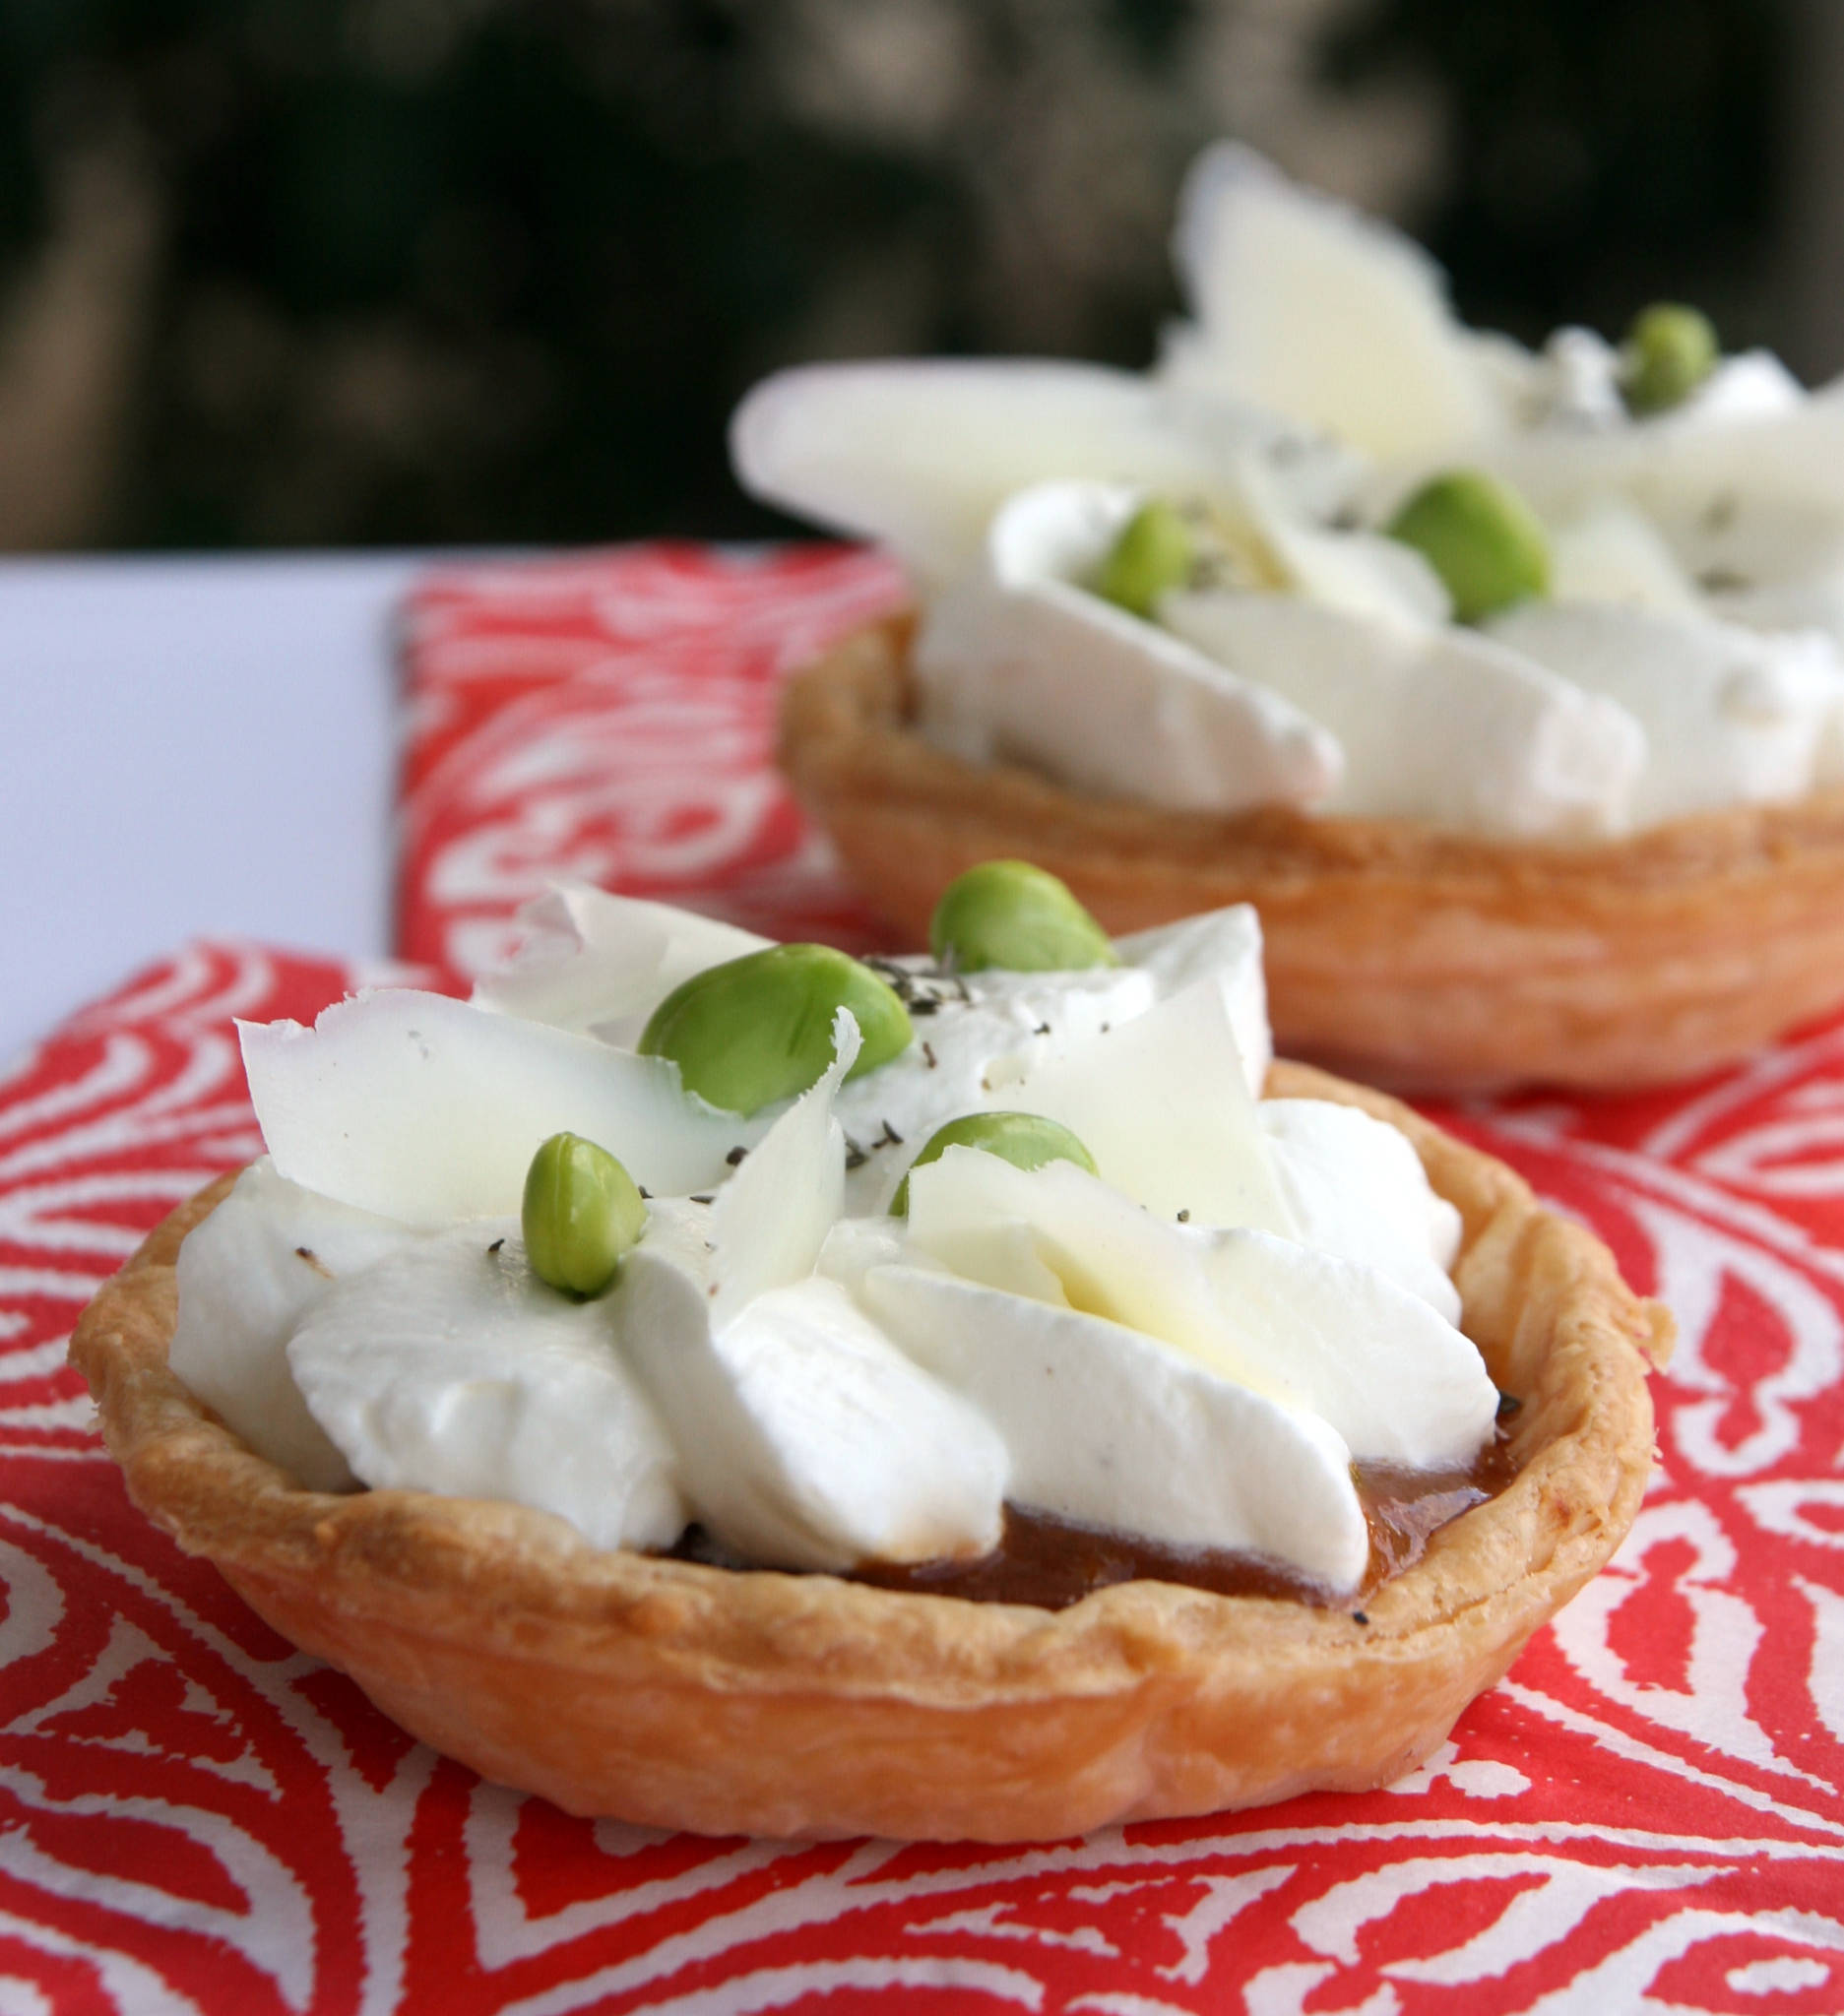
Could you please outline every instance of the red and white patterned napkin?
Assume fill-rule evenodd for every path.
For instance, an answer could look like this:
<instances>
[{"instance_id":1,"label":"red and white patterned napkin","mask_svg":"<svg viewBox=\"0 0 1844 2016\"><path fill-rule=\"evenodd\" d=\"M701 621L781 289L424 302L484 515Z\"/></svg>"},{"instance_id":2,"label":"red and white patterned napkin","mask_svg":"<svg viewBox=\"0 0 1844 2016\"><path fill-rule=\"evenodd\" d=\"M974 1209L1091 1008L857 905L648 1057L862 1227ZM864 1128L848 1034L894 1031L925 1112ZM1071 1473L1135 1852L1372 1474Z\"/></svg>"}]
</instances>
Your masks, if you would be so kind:
<instances>
[{"instance_id":1,"label":"red and white patterned napkin","mask_svg":"<svg viewBox=\"0 0 1844 2016\"><path fill-rule=\"evenodd\" d=\"M1844 1986L1844 1017L1691 1090L1596 1104L1543 1099L1442 1114L1609 1239L1633 1285L1672 1303L1684 1332L1671 1375L1655 1381L1663 1464L1629 1544L1412 1780L1366 1797L1317 1796L1239 1817L1144 1825L1022 1851L706 1841L570 1819L413 1745L339 1675L294 1652L130 1508L62 1350L82 1299L174 1202L258 1148L227 1018L310 1015L362 976L341 966L220 943L195 946L57 1032L0 1085L0 2011L418 2012L1007 2010L1089 2016L1504 2016L1504 2012L1838 2012ZM828 548L749 557L651 548L442 576L413 607L401 921L405 953L459 975L498 953L512 910L556 871L696 903L790 936L866 930L768 765L776 682L830 636L889 604L897 585L881 562Z\"/></svg>"}]
</instances>

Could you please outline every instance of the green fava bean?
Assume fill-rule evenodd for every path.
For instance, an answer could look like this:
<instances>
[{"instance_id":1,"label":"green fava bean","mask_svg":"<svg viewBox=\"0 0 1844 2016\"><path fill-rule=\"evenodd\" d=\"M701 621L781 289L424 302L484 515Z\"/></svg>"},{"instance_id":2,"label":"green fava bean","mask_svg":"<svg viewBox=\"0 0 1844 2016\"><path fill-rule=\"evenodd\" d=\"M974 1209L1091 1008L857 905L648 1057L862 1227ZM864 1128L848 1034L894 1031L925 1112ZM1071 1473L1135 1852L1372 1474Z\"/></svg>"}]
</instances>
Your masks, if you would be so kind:
<instances>
[{"instance_id":1,"label":"green fava bean","mask_svg":"<svg viewBox=\"0 0 1844 2016\"><path fill-rule=\"evenodd\" d=\"M682 982L654 1011L639 1041L640 1053L668 1058L678 1065L684 1087L714 1106L744 1115L809 1089L834 1059L833 1021L840 1006L852 1012L861 1034L861 1048L848 1076L856 1078L897 1056L914 1037L908 1011L892 988L867 967L833 948L805 943L770 947L706 970Z\"/></svg>"},{"instance_id":2,"label":"green fava bean","mask_svg":"<svg viewBox=\"0 0 1844 2016\"><path fill-rule=\"evenodd\" d=\"M1543 526L1522 498L1500 479L1479 471L1454 471L1431 479L1410 497L1385 529L1390 536L1420 551L1436 572L1452 598L1456 620L1470 624L1549 591L1551 569L1549 542Z\"/></svg>"},{"instance_id":3,"label":"green fava bean","mask_svg":"<svg viewBox=\"0 0 1844 2016\"><path fill-rule=\"evenodd\" d=\"M1106 931L1059 879L1027 862L995 859L967 870L947 887L935 908L930 926L930 947L934 958L966 974L995 968L1024 972L1083 970L1119 964Z\"/></svg>"},{"instance_id":4,"label":"green fava bean","mask_svg":"<svg viewBox=\"0 0 1844 2016\"><path fill-rule=\"evenodd\" d=\"M561 1132L543 1141L532 1160L523 1193L522 1229L530 1264L537 1275L553 1288L583 1298L599 1295L612 1284L623 1255L639 1240L647 1222L646 1205L625 1167L606 1150L574 1133Z\"/></svg>"},{"instance_id":5,"label":"green fava bean","mask_svg":"<svg viewBox=\"0 0 1844 2016\"><path fill-rule=\"evenodd\" d=\"M1104 562L1095 582L1095 594L1142 618L1152 619L1160 597L1189 580L1196 556L1193 536L1182 514L1170 502L1155 498L1141 505L1125 525Z\"/></svg>"},{"instance_id":6,"label":"green fava bean","mask_svg":"<svg viewBox=\"0 0 1844 2016\"><path fill-rule=\"evenodd\" d=\"M1082 1142L1069 1129L1047 1117L1018 1111L989 1111L971 1114L948 1122L934 1132L912 1164L890 1205L891 1214L902 1218L908 1215L910 1173L936 1161L951 1147L964 1147L989 1153L1021 1169L1033 1170L1054 1161L1069 1162L1091 1174L1098 1173L1094 1160Z\"/></svg>"},{"instance_id":7,"label":"green fava bean","mask_svg":"<svg viewBox=\"0 0 1844 2016\"><path fill-rule=\"evenodd\" d=\"M1710 319L1692 306L1660 302L1643 309L1630 326L1623 348L1621 388L1629 411L1643 415L1670 410L1689 397L1712 373L1720 357L1719 340Z\"/></svg>"}]
</instances>

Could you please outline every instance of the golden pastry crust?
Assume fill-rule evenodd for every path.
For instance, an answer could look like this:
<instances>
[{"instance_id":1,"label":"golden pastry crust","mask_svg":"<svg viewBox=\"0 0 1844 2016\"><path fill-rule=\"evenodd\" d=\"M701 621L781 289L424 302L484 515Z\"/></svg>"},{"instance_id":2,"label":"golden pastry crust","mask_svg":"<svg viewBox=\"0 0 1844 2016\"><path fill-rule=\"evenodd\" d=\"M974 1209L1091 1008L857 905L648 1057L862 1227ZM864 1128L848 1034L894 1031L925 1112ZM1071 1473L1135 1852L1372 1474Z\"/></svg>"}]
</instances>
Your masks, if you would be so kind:
<instances>
[{"instance_id":1,"label":"golden pastry crust","mask_svg":"<svg viewBox=\"0 0 1844 2016\"><path fill-rule=\"evenodd\" d=\"M1481 841L1399 819L1315 818L1279 807L1223 817L1084 797L1017 765L975 766L930 747L910 724L909 622L898 617L854 635L789 686L782 716L781 760L798 795L826 829L868 899L904 942L923 942L932 906L948 880L983 858L1024 856L1063 878L1112 932L1121 933L1240 901L1260 910L1272 1019L1279 1046L1376 1082L1458 1091L1533 1080L1612 1089L1674 1081L1722 1064L1844 999L1844 791L1702 814L1616 843L1571 849Z\"/></svg>"},{"instance_id":2,"label":"golden pastry crust","mask_svg":"<svg viewBox=\"0 0 1844 2016\"><path fill-rule=\"evenodd\" d=\"M1430 1756L1466 1703L1502 1674L1532 1632L1604 1563L1634 1518L1653 1456L1645 1371L1670 1350L1670 1316L1627 1291L1600 1242L1540 1207L1517 1176L1383 1097L1282 1063L1270 1093L1345 1100L1401 1125L1466 1225L1458 1281L1468 1329L1499 1387L1518 1396L1511 1485L1434 1536L1423 1561L1367 1598L1364 1624L1348 1611L1139 1582L1113 1587L1059 1612L892 1592L819 1575L740 1572L590 1547L561 1520L512 1505L393 1490L335 1496L306 1491L232 1436L168 1370L179 1242L228 1189L227 1176L173 1213L89 1307L71 1346L135 1500L186 1549L209 1556L256 1610L295 1643L341 1667L399 1724L491 1779L541 1793L566 1810L700 1832L1020 1841L1069 1836L1106 1823L1262 1804L1312 1789L1363 1790L1388 1783Z\"/></svg>"}]
</instances>

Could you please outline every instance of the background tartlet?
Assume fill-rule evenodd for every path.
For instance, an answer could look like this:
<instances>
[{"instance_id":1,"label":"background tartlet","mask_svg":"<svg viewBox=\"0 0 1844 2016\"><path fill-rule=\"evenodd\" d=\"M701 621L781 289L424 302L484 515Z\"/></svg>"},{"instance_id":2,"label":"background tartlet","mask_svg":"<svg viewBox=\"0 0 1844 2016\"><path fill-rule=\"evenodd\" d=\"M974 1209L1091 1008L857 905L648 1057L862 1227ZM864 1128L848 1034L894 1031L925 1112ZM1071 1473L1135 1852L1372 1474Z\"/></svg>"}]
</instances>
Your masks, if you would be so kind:
<instances>
[{"instance_id":1,"label":"background tartlet","mask_svg":"<svg viewBox=\"0 0 1844 2016\"><path fill-rule=\"evenodd\" d=\"M1276 806L1233 814L1186 812L1083 794L1015 763L971 764L929 743L914 728L909 618L893 618L850 637L789 686L782 711L780 759L802 802L829 834L870 906L906 940L923 928L940 888L972 863L1000 854L1028 855L1061 877L1114 933L1241 901L1261 913L1272 1022L1280 1047L1386 1084L1452 1091L1535 1080L1607 1089L1669 1082L1719 1066L1835 1003L1844 980L1844 791L1701 813L1620 840L1568 847L1484 840L1402 819L1324 818Z\"/></svg>"},{"instance_id":2,"label":"background tartlet","mask_svg":"<svg viewBox=\"0 0 1844 2016\"><path fill-rule=\"evenodd\" d=\"M1060 1612L888 1592L825 1577L744 1572L590 1547L557 1518L508 1505L398 1491L311 1493L236 1440L167 1369L179 1242L226 1191L217 1183L171 1216L85 1313L72 1345L133 1496L185 1548L209 1557L262 1615L302 1647L339 1665L404 1727L491 1778L541 1793L568 1810L707 1832L1013 1840L1055 1837L1115 1821L1260 1804L1312 1789L1359 1790L1386 1783L1427 1759L1471 1697L1499 1677L1535 1629L1604 1563L1632 1521L1652 1463L1652 1417L1643 1374L1669 1351L1670 1317L1626 1290L1604 1246L1540 1206L1517 1176L1387 1100L1296 1066L1276 1065L1269 1092L1354 1102L1403 1128L1466 1226L1456 1275L1471 1335L1498 1386L1521 1401L1510 1443L1517 1474L1505 1491L1436 1534L1423 1559L1350 1611L1141 1583L1118 1585Z\"/></svg>"},{"instance_id":3,"label":"background tartlet","mask_svg":"<svg viewBox=\"0 0 1844 2016\"><path fill-rule=\"evenodd\" d=\"M1610 1088L1676 1080L1732 1060L1844 996L1844 382L1809 392L1766 350L1726 351L1709 319L1683 303L1653 303L1619 341L1565 326L1536 349L1459 321L1438 266L1416 244L1226 143L1192 163L1172 241L1186 309L1145 373L1016 357L812 365L764 380L732 419L731 456L743 487L816 523L886 547L906 569L916 613L841 647L791 690L783 717L783 764L878 912L910 932L953 874L995 852L1043 859L1116 930L1243 900L1261 912L1282 1046L1401 1085L1457 1090L1532 1080Z\"/></svg>"}]
</instances>

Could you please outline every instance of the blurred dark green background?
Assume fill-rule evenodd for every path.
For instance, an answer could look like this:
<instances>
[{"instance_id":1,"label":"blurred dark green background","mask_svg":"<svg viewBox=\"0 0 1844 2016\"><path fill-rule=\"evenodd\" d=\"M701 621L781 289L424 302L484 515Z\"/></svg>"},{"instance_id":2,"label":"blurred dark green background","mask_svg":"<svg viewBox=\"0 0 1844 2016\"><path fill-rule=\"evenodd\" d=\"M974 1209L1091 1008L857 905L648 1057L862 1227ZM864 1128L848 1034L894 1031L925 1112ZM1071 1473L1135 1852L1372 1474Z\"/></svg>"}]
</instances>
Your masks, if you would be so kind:
<instances>
[{"instance_id":1,"label":"blurred dark green background","mask_svg":"<svg viewBox=\"0 0 1844 2016\"><path fill-rule=\"evenodd\" d=\"M1182 164L1206 139L1234 132L1312 180L1406 219L1447 261L1468 316L1533 337L1563 318L1616 330L1640 301L1667 292L1709 304L1732 342L1770 340L1811 376L1838 363L1836 92L1844 62L1844 8L1822 0L0 0L0 547L580 540L660 532L732 536L773 528L730 482L722 427L738 395L767 368L801 357L934 350L1065 352L1142 363L1175 300L1164 241Z\"/></svg>"}]
</instances>

